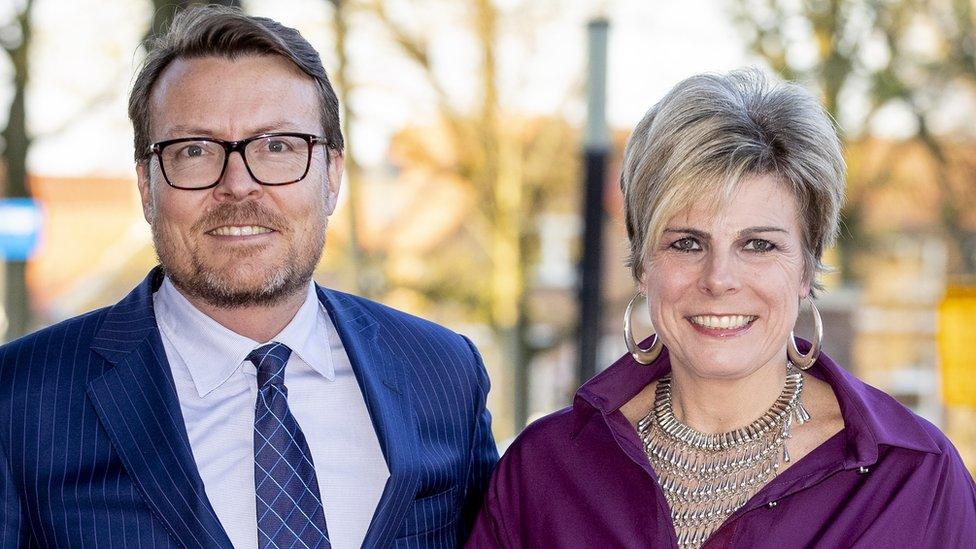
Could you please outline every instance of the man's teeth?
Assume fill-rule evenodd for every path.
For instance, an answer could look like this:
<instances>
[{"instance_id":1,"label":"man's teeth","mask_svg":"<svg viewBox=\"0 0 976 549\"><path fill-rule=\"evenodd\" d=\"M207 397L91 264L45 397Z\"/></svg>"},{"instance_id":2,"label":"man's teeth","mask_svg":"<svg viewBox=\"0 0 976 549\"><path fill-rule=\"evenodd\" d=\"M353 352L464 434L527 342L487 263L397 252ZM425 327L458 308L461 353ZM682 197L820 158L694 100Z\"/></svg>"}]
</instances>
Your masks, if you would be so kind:
<instances>
[{"instance_id":1,"label":"man's teeth","mask_svg":"<svg viewBox=\"0 0 976 549\"><path fill-rule=\"evenodd\" d=\"M756 316L744 315L726 315L722 316L708 315L691 316L692 322L699 325L710 328L723 329L733 329L743 327L757 318Z\"/></svg>"},{"instance_id":2,"label":"man's teeth","mask_svg":"<svg viewBox=\"0 0 976 549\"><path fill-rule=\"evenodd\" d=\"M269 228L258 226L224 226L213 230L211 234L222 236L247 236L268 233L273 231Z\"/></svg>"}]
</instances>

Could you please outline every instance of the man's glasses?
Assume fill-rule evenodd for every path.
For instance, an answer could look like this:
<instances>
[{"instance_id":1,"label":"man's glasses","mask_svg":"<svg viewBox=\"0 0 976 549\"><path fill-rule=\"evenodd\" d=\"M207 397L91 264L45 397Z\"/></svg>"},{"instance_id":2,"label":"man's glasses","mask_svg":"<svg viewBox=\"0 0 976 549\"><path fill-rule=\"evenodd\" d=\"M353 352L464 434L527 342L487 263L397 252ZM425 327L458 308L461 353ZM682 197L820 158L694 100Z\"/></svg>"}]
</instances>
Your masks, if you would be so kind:
<instances>
[{"instance_id":1,"label":"man's glasses","mask_svg":"<svg viewBox=\"0 0 976 549\"><path fill-rule=\"evenodd\" d=\"M159 160L164 178L171 187L188 190L201 190L215 187L223 177L231 152L239 152L251 177L262 185L286 185L303 180L310 169L312 150L317 143L327 144L326 138L311 134L297 133L268 133L236 141L226 141L218 139L201 137L190 137L156 142L149 147L148 154L155 154Z\"/></svg>"}]
</instances>

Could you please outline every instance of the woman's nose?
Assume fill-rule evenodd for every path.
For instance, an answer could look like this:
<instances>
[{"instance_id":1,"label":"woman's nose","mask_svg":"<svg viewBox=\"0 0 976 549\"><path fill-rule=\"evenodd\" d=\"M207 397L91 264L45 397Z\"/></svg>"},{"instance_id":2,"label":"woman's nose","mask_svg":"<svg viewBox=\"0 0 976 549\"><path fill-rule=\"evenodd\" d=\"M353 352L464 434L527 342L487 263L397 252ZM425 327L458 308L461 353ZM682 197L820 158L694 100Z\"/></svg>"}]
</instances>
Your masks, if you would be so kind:
<instances>
[{"instance_id":1,"label":"woman's nose","mask_svg":"<svg viewBox=\"0 0 976 549\"><path fill-rule=\"evenodd\" d=\"M703 265L703 271L699 280L699 288L704 292L713 296L718 296L733 293L740 288L739 274L737 270L739 267L734 257L724 254L710 253Z\"/></svg>"}]
</instances>

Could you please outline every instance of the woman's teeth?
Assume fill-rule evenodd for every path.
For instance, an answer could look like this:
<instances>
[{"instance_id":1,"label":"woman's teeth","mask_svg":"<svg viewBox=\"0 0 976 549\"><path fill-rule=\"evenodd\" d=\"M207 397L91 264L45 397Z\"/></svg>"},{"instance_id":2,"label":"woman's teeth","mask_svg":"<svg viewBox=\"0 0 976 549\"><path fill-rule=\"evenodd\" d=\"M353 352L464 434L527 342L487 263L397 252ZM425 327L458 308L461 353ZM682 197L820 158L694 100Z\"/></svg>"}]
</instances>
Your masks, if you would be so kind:
<instances>
[{"instance_id":1,"label":"woman's teeth","mask_svg":"<svg viewBox=\"0 0 976 549\"><path fill-rule=\"evenodd\" d=\"M757 316L745 315L725 315L721 316L709 315L697 315L689 318L692 322L701 326L716 329L735 329L743 327L758 318Z\"/></svg>"}]
</instances>

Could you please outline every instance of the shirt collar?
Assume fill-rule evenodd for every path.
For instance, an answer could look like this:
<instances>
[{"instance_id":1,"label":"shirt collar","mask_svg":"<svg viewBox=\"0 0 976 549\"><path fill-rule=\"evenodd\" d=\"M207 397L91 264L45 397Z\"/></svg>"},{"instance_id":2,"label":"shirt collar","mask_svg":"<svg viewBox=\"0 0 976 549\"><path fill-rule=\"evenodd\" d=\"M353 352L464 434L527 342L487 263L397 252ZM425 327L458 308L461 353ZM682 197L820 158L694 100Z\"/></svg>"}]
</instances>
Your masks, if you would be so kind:
<instances>
[{"instance_id":1,"label":"shirt collar","mask_svg":"<svg viewBox=\"0 0 976 549\"><path fill-rule=\"evenodd\" d=\"M175 350L185 363L200 397L204 397L225 382L244 362L251 351L263 344L236 333L220 324L199 310L176 289L167 276L155 296L155 313L160 326L165 330ZM286 345L302 360L319 373L331 381L336 378L327 336L330 332L327 317L321 309L314 284L310 283L306 298L296 315L282 331L272 339Z\"/></svg>"},{"instance_id":2,"label":"shirt collar","mask_svg":"<svg viewBox=\"0 0 976 549\"><path fill-rule=\"evenodd\" d=\"M921 419L890 396L858 379L835 362L823 352L814 366L806 372L828 383L834 391L845 423L846 451L845 467L851 468L874 463L878 460L879 446L884 445L937 454L942 452L924 427ZM607 415L618 410L649 383L667 374L671 368L666 347L657 359L649 365L641 365L628 354L586 383L577 391L573 407L575 417L574 436L595 413ZM799 339L798 347L801 352L806 352L811 344Z\"/></svg>"},{"instance_id":3,"label":"shirt collar","mask_svg":"<svg viewBox=\"0 0 976 549\"><path fill-rule=\"evenodd\" d=\"M305 301L293 319L273 340L287 345L301 359L314 370L331 381L335 381L335 371L331 352L334 329L326 311L319 300L314 283L309 283Z\"/></svg>"}]
</instances>

